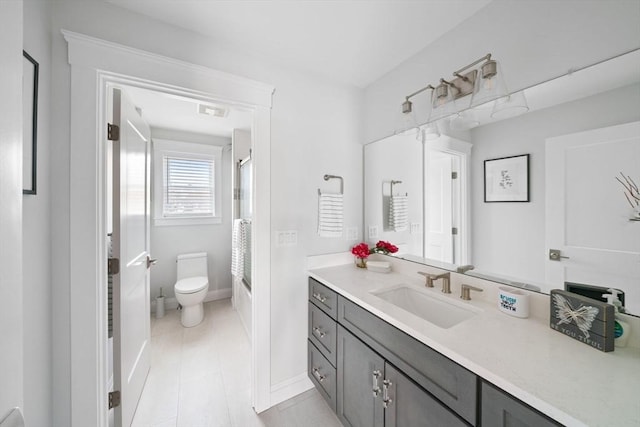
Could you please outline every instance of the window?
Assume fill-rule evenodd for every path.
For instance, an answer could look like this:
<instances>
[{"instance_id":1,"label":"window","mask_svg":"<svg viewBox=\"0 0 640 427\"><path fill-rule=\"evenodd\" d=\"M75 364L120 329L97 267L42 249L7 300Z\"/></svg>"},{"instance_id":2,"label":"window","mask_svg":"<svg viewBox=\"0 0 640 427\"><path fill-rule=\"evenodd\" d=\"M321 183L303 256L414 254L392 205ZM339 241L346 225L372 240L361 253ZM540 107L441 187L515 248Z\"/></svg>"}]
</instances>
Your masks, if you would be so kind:
<instances>
[{"instance_id":1,"label":"window","mask_svg":"<svg viewBox=\"0 0 640 427\"><path fill-rule=\"evenodd\" d=\"M220 176L221 147L202 144L197 144L163 140L154 140L154 225L180 225L221 223L220 195L221 187Z\"/></svg>"}]
</instances>

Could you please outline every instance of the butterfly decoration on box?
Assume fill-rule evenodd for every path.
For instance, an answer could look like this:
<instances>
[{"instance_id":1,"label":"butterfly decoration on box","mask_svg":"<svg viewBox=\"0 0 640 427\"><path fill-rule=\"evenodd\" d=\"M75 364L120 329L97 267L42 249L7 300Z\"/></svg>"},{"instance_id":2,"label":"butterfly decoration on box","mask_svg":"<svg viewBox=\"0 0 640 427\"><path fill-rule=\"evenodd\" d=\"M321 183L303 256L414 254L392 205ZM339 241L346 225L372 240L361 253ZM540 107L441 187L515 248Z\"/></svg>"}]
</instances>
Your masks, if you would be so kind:
<instances>
[{"instance_id":1,"label":"butterfly decoration on box","mask_svg":"<svg viewBox=\"0 0 640 427\"><path fill-rule=\"evenodd\" d=\"M567 324L574 322L587 340L590 336L589 331L591 328L593 322L599 312L598 308L590 306L581 306L575 310L573 308L567 299L563 296L558 294L553 295L556 312L556 316L559 320L558 325Z\"/></svg>"}]
</instances>

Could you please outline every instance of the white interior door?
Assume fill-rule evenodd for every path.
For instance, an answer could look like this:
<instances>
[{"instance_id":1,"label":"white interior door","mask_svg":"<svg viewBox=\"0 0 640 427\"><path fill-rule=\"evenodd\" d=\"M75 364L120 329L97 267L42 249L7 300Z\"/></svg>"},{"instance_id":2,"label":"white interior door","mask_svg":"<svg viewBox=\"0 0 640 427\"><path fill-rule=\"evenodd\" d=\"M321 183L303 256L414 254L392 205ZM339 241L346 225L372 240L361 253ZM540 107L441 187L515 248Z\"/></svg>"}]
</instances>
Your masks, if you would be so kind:
<instances>
[{"instance_id":1,"label":"white interior door","mask_svg":"<svg viewBox=\"0 0 640 427\"><path fill-rule=\"evenodd\" d=\"M636 182L640 181L640 122L626 124L552 138L546 140L546 239L547 249L558 249L564 257L559 261L546 260L546 281L558 288L563 288L565 281L619 288L626 293L626 307L633 307L633 312L640 312L640 222L631 222L632 208L623 195L623 187L614 179L622 172L632 177Z\"/></svg>"},{"instance_id":2,"label":"white interior door","mask_svg":"<svg viewBox=\"0 0 640 427\"><path fill-rule=\"evenodd\" d=\"M115 408L116 426L130 426L150 367L150 332L149 249L150 211L149 180L150 174L149 152L150 130L125 93L118 89L113 89L113 123L119 127L119 139L113 142L113 256L119 259L120 273L113 276L114 352L114 389L121 392L121 405Z\"/></svg>"},{"instance_id":3,"label":"white interior door","mask_svg":"<svg viewBox=\"0 0 640 427\"><path fill-rule=\"evenodd\" d=\"M433 150L427 150L425 185L425 258L437 260L448 263L453 263L452 208L452 160L449 154Z\"/></svg>"}]
</instances>

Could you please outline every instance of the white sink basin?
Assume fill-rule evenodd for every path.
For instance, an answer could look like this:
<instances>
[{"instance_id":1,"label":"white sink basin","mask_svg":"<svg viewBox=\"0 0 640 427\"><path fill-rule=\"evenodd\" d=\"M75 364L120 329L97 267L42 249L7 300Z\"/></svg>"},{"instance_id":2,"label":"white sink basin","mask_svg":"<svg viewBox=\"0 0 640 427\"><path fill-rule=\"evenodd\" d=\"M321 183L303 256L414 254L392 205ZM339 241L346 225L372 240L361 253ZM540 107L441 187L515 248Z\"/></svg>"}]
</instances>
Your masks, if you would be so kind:
<instances>
[{"instance_id":1,"label":"white sink basin","mask_svg":"<svg viewBox=\"0 0 640 427\"><path fill-rule=\"evenodd\" d=\"M477 315L481 310L436 294L407 285L399 285L391 289L370 292L374 295L437 326L446 329Z\"/></svg>"}]
</instances>

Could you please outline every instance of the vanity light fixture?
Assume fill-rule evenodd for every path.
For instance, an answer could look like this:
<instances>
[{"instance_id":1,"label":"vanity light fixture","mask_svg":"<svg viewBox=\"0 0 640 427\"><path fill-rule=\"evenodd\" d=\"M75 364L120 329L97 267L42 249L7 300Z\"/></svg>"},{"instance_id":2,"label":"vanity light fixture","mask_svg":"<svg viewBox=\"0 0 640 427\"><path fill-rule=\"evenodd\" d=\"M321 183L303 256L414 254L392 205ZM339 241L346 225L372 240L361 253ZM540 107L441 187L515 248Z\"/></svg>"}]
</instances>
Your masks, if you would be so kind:
<instances>
[{"instance_id":1,"label":"vanity light fixture","mask_svg":"<svg viewBox=\"0 0 640 427\"><path fill-rule=\"evenodd\" d=\"M406 117L402 124L396 128L396 133L403 133L408 127L413 128L418 126L411 98L429 89L431 90L431 109L426 123L435 124L435 122L450 118L451 129L464 130L477 126L481 123L472 108L492 108L490 117L499 119L516 115L527 111L528 107L523 92L510 95L505 84L499 63L491 58L491 54L488 54L452 73L455 78L450 81L441 78L439 84L435 87L430 84L406 97L402 105L402 115ZM433 128L426 130L425 136L433 136L439 133L435 125L435 133Z\"/></svg>"}]
</instances>

